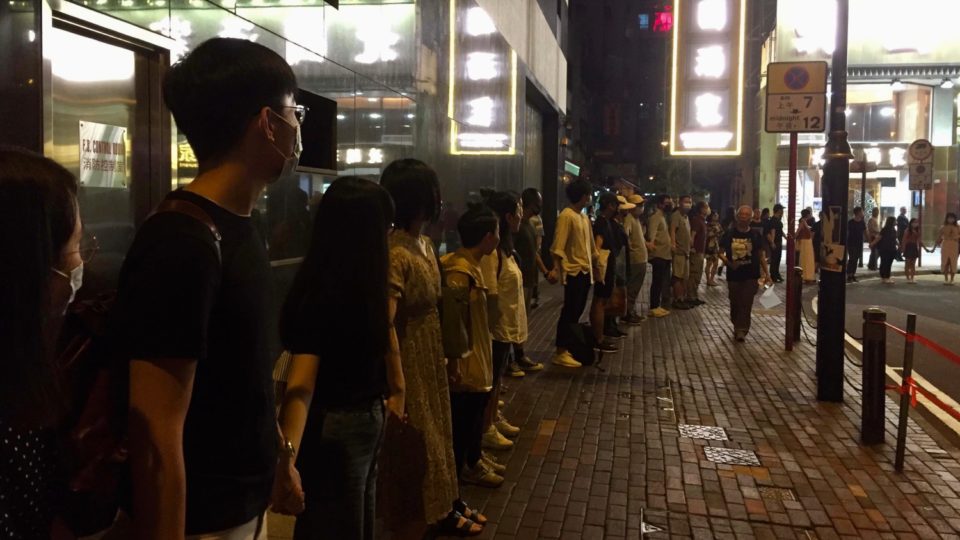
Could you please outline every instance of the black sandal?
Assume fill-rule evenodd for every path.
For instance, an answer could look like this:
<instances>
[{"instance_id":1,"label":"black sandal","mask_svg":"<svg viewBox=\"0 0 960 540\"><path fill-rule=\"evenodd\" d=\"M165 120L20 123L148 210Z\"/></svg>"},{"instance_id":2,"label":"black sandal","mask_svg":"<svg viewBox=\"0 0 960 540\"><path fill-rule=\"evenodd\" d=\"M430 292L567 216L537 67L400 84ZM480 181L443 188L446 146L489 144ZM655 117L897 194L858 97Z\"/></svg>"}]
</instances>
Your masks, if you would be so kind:
<instances>
[{"instance_id":1,"label":"black sandal","mask_svg":"<svg viewBox=\"0 0 960 540\"><path fill-rule=\"evenodd\" d=\"M482 526L465 517L460 513L454 510L449 513L445 518L438 523L438 534L442 536L472 537L482 534L483 530ZM474 525L480 526L478 530L473 530Z\"/></svg>"},{"instance_id":2,"label":"black sandal","mask_svg":"<svg viewBox=\"0 0 960 540\"><path fill-rule=\"evenodd\" d=\"M473 521L479 525L484 526L487 524L488 520L484 515L479 512L479 510L469 508L466 502L461 499L459 499L453 503L453 510L459 513L465 518Z\"/></svg>"}]
</instances>

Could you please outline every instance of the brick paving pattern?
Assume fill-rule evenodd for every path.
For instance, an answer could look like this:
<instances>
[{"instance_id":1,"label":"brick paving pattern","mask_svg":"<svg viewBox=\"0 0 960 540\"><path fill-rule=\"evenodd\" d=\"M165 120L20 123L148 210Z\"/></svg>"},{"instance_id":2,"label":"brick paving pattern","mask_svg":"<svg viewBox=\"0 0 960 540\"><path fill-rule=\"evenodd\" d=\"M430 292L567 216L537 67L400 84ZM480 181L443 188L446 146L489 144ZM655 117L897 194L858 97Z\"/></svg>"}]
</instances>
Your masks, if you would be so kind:
<instances>
[{"instance_id":1,"label":"brick paving pattern","mask_svg":"<svg viewBox=\"0 0 960 540\"><path fill-rule=\"evenodd\" d=\"M888 394L886 444L873 447L859 446L859 370L847 364L846 402L839 404L818 403L815 398L814 347L802 340L791 354L782 351L783 308L754 311L753 329L743 345L733 342L724 285L702 294L708 305L689 311L677 311L663 319L651 319L630 330L618 353L605 355L600 369L589 367L573 370L553 366L523 379L507 379L506 417L523 430L513 450L497 453L509 466L504 486L495 490L467 487L463 495L473 506L482 508L491 521L480 539L641 539L641 522L663 531L643 534L650 538L960 538L960 465L954 448L938 442L911 419L904 474L893 472L896 406ZM546 288L543 305L533 312L528 355L549 363L559 305L557 288ZM725 465L707 460L706 447L754 452L761 466ZM682 437L678 424L722 427L727 441ZM270 537L281 538L289 523L274 519Z\"/></svg>"}]
</instances>

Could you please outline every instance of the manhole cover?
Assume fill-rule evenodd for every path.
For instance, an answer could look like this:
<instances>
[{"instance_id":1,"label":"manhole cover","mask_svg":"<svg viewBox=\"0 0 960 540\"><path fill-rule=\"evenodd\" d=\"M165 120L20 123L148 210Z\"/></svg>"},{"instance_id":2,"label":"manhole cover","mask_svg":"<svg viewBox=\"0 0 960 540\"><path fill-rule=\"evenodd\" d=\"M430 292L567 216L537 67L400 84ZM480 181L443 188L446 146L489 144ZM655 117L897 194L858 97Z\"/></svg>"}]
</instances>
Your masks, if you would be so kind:
<instances>
[{"instance_id":1,"label":"manhole cover","mask_svg":"<svg viewBox=\"0 0 960 540\"><path fill-rule=\"evenodd\" d=\"M723 427L711 426L679 424L678 426L681 437L697 439L718 440L729 440Z\"/></svg>"},{"instance_id":2,"label":"manhole cover","mask_svg":"<svg viewBox=\"0 0 960 540\"><path fill-rule=\"evenodd\" d=\"M706 459L712 462L721 464L751 466L760 466L761 464L754 451L748 450L713 447L704 447Z\"/></svg>"},{"instance_id":3,"label":"manhole cover","mask_svg":"<svg viewBox=\"0 0 960 540\"><path fill-rule=\"evenodd\" d=\"M797 497L794 491L788 488L780 488L772 486L757 486L762 499L768 500L789 501L798 501Z\"/></svg>"}]
</instances>

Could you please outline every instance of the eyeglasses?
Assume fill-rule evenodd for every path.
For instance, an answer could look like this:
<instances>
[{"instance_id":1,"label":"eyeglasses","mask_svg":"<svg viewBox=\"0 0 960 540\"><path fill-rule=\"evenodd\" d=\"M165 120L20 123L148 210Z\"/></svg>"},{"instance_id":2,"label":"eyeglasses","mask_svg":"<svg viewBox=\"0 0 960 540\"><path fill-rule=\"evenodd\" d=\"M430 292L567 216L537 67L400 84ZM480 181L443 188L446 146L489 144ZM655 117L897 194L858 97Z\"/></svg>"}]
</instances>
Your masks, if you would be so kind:
<instances>
[{"instance_id":1,"label":"eyeglasses","mask_svg":"<svg viewBox=\"0 0 960 540\"><path fill-rule=\"evenodd\" d=\"M85 263L90 262L94 257L100 248L98 240L94 235L85 233L80 240L79 249L70 253L78 253L81 259Z\"/></svg>"},{"instance_id":2,"label":"eyeglasses","mask_svg":"<svg viewBox=\"0 0 960 540\"><path fill-rule=\"evenodd\" d=\"M302 125L306 119L309 108L303 105L296 105L294 106L281 106L278 108L287 108L294 109L294 113L298 123Z\"/></svg>"}]
</instances>

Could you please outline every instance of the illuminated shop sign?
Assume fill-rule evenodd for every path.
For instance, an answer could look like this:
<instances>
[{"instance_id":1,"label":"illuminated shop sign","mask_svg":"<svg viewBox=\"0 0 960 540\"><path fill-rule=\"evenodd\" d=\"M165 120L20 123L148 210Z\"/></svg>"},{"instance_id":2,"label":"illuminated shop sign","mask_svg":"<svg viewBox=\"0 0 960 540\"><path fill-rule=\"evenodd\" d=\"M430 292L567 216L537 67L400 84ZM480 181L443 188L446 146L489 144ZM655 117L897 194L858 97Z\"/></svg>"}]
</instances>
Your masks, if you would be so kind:
<instances>
[{"instance_id":1,"label":"illuminated shop sign","mask_svg":"<svg viewBox=\"0 0 960 540\"><path fill-rule=\"evenodd\" d=\"M746 0L675 0L673 18L674 26L670 133L670 154L677 156L740 156L742 140L745 10Z\"/></svg>"},{"instance_id":2,"label":"illuminated shop sign","mask_svg":"<svg viewBox=\"0 0 960 540\"><path fill-rule=\"evenodd\" d=\"M451 128L450 150L453 155L515 155L518 57L498 32L490 16L481 8L456 0L450 0L450 31L448 112Z\"/></svg>"},{"instance_id":3,"label":"illuminated shop sign","mask_svg":"<svg viewBox=\"0 0 960 540\"><path fill-rule=\"evenodd\" d=\"M908 143L882 144L865 146L859 145L852 145L854 157L854 161L867 161L876 164L879 169L906 169L908 165ZM810 150L810 167L822 167L825 163L824 154L825 150L822 146Z\"/></svg>"}]
</instances>

